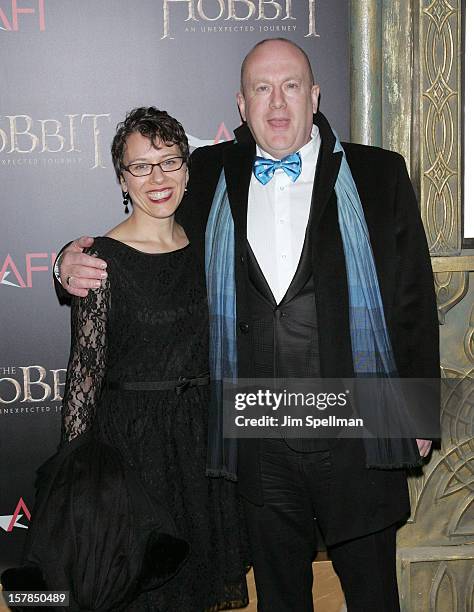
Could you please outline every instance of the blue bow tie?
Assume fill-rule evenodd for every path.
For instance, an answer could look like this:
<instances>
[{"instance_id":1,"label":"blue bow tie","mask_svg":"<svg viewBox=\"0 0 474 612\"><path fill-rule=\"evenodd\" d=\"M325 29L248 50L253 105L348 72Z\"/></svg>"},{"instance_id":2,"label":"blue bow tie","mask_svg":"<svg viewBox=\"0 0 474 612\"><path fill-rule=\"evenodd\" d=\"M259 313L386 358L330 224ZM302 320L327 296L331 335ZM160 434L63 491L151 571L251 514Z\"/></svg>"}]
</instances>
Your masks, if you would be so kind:
<instances>
[{"instance_id":1,"label":"blue bow tie","mask_svg":"<svg viewBox=\"0 0 474 612\"><path fill-rule=\"evenodd\" d=\"M260 183L264 185L268 183L272 178L276 169L282 168L291 180L295 182L301 173L301 168L302 164L301 160L301 156L299 152L288 155L280 160L276 160L264 158L257 156L254 162L254 166L253 171L255 176Z\"/></svg>"}]
</instances>

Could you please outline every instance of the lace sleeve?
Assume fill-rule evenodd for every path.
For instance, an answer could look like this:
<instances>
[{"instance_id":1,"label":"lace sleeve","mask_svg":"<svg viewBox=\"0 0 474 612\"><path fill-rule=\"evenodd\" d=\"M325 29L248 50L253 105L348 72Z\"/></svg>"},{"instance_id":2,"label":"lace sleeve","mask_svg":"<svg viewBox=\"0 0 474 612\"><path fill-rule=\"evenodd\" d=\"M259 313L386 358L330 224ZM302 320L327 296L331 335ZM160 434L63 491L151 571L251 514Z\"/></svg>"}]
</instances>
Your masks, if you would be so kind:
<instances>
[{"instance_id":1,"label":"lace sleeve","mask_svg":"<svg viewBox=\"0 0 474 612\"><path fill-rule=\"evenodd\" d=\"M99 397L106 367L106 336L107 316L110 306L110 287L108 278L100 289L90 290L86 298L74 298L71 307L71 348L67 372L65 391L62 408L62 426L61 443L63 444L86 432L93 423L95 406Z\"/></svg>"}]
</instances>

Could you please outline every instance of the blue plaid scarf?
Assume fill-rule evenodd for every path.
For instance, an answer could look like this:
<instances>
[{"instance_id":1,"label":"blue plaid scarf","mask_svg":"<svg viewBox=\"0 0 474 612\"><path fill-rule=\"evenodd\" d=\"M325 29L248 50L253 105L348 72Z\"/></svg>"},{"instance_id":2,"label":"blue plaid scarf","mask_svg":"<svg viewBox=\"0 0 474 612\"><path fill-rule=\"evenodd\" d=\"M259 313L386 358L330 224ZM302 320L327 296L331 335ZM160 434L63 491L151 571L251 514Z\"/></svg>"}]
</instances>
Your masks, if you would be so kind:
<instances>
[{"instance_id":1,"label":"blue plaid scarf","mask_svg":"<svg viewBox=\"0 0 474 612\"><path fill-rule=\"evenodd\" d=\"M208 459L208 474L236 479L237 457L237 440L223 438L223 413L222 382L224 378L237 380L236 301L234 263L234 228L223 169L214 196L206 231L206 270L210 323L210 350L211 402L209 416ZM397 370L385 319L382 300L367 226L360 198L341 144L336 135L335 152L342 152L341 164L335 187L337 199L339 225L344 249L349 295L349 314L353 364L356 377L384 378L397 377ZM364 439L367 467L398 468L418 465L422 462L414 439L378 437ZM366 413L377 432L386 431L387 409L391 398L381 397L374 386L374 390L366 392L358 401L361 417Z\"/></svg>"},{"instance_id":2,"label":"blue plaid scarf","mask_svg":"<svg viewBox=\"0 0 474 612\"><path fill-rule=\"evenodd\" d=\"M232 480L237 480L237 440L223 437L223 379L237 380L236 300L234 264L234 226L227 191L224 170L222 170L215 193L206 229L205 246L205 261L210 328L210 362L211 396L209 412L207 474L211 476L223 476Z\"/></svg>"}]
</instances>

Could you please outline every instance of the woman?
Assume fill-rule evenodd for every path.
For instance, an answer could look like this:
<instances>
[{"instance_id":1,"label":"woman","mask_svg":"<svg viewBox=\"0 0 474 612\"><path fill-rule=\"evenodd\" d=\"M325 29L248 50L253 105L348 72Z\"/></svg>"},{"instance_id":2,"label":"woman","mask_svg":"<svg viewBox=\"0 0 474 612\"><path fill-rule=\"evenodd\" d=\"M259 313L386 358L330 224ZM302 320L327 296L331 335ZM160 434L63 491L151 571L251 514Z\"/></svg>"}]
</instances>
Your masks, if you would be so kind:
<instances>
[{"instance_id":1,"label":"woman","mask_svg":"<svg viewBox=\"0 0 474 612\"><path fill-rule=\"evenodd\" d=\"M59 453L41 468L39 491L26 556L29 565L40 566L48 588L71 591L70 610L126 610L180 612L237 608L247 605L245 574L235 484L205 477L207 410L209 398L208 353L208 319L204 275L183 229L175 220L175 212L183 198L188 178L188 143L182 126L166 113L153 107L133 109L118 127L112 145L112 157L126 208L132 203L132 215L95 242L91 252L108 261L108 277L100 289L89 292L87 299L75 299L72 308L72 341L63 406L62 443Z\"/></svg>"}]
</instances>

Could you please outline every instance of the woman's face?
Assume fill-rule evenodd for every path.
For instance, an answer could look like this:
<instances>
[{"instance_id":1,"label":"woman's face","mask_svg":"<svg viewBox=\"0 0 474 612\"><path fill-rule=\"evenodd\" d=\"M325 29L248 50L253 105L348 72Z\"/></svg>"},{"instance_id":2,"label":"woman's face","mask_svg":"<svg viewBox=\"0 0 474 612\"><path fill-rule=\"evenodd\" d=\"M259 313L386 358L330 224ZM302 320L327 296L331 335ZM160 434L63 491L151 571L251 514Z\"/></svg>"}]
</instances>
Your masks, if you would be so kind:
<instances>
[{"instance_id":1,"label":"woman's face","mask_svg":"<svg viewBox=\"0 0 474 612\"><path fill-rule=\"evenodd\" d=\"M167 218L174 214L183 197L188 178L187 164L183 164L180 169L165 173L159 166L154 166L151 175L135 177L127 170L122 171L121 184L123 191L128 192L134 207L134 214L145 214L155 218ZM135 131L126 139L125 152L122 166L127 167L133 164L154 164L168 160L175 157L183 157L177 144L169 146L157 140L154 145L150 139Z\"/></svg>"}]
</instances>

